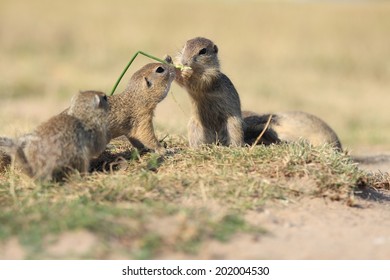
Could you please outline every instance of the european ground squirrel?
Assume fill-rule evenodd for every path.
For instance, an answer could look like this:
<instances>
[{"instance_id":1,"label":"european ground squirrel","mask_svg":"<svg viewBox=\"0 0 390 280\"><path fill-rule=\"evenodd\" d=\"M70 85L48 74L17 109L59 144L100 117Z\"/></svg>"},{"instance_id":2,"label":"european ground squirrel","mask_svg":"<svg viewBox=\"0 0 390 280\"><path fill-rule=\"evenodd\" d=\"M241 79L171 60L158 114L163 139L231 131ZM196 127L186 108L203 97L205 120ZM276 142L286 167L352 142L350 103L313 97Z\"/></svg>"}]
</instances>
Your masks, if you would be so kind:
<instances>
[{"instance_id":1,"label":"european ground squirrel","mask_svg":"<svg viewBox=\"0 0 390 280\"><path fill-rule=\"evenodd\" d=\"M283 142L294 142L302 140L306 141L314 146L319 146L325 144L330 144L337 150L342 151L342 146L337 135L329 125L319 118L310 114L302 112L279 112L272 115L271 121L264 134L258 144L269 144ZM259 134L263 131L269 118L270 114L261 114L263 115L248 111L243 111L242 114L245 125L244 134L245 142L250 145L254 143Z\"/></svg>"},{"instance_id":2,"label":"european ground squirrel","mask_svg":"<svg viewBox=\"0 0 390 280\"><path fill-rule=\"evenodd\" d=\"M178 55L175 62L184 66L181 70L177 69L176 78L176 82L187 90L191 100L192 106L192 115L188 124L188 137L190 147L197 147L203 144L220 144L226 146L242 146L244 143L241 112L240 98L233 84L227 76L220 71L220 65L218 57L218 48L211 40L201 37L197 37L187 41L182 50ZM166 61L173 61L168 55Z\"/></svg>"},{"instance_id":3,"label":"european ground squirrel","mask_svg":"<svg viewBox=\"0 0 390 280\"><path fill-rule=\"evenodd\" d=\"M175 72L172 66L159 63L149 63L133 74L124 92L108 97L108 102L110 106L108 120L109 140L123 135L126 136L133 146L139 149L150 149L159 152L164 152L164 146L163 148L155 135L153 124L153 120L154 112L158 103L166 97L170 88L171 84L175 77Z\"/></svg>"},{"instance_id":4,"label":"european ground squirrel","mask_svg":"<svg viewBox=\"0 0 390 280\"><path fill-rule=\"evenodd\" d=\"M23 172L32 177L41 180L62 179L69 171L74 170L84 173L88 171L89 163L91 159L98 156L105 148L108 141L107 134L107 127L108 105L106 95L100 92L92 91L85 91L78 94L72 98L71 104L67 112L55 116L37 127L32 133L26 134L16 139L1 137L0 142L1 149L10 155L14 162Z\"/></svg>"}]
</instances>

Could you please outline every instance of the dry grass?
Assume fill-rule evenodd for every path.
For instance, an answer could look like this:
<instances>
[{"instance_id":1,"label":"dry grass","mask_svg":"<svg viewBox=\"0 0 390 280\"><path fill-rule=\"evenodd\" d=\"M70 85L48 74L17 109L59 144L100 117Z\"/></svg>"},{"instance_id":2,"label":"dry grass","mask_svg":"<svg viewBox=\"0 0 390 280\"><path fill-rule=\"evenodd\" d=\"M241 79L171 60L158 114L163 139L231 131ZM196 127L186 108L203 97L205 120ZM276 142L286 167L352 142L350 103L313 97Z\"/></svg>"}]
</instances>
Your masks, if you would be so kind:
<instances>
[{"instance_id":1,"label":"dry grass","mask_svg":"<svg viewBox=\"0 0 390 280\"><path fill-rule=\"evenodd\" d=\"M243 108L260 112L272 112L284 110L302 110L316 114L328 122L339 135L345 148L354 149L367 145L389 149L390 135L387 130L390 80L390 55L389 48L390 4L386 2L352 3L281 3L264 1L134 1L114 0L109 3L86 0L54 2L49 0L21 1L1 0L0 5L0 96L2 100L0 114L0 134L12 136L29 131L39 123L67 107L71 96L79 90L94 89L109 92L128 59L139 49L160 57L175 53L187 39L200 35L213 39L219 47L223 71L231 78L240 93ZM269 201L288 203L307 195L352 202L354 188L360 184L388 188L388 177L367 177L344 155L335 153L328 147L313 148L304 144L235 149L209 146L197 151L188 149L184 138L189 109L188 96L177 85L173 85L170 95L159 105L156 115L156 128L160 135L168 135L167 142L173 153L162 159L153 154L139 155L118 141L95 164L95 170L110 169L110 165L103 166L104 160L111 162L120 155L124 160L111 164L114 173L98 171L87 177L73 176L65 183L36 184L17 173L9 172L0 174L0 239L7 240L17 237L25 253L21 258L159 258L166 252L175 252L194 257L201 244L209 240L224 242L233 234L245 233L255 237L265 233L264 229L243 218L248 211L262 211ZM79 231L92 233L91 246L80 252L59 252L57 241L65 234ZM139 57L129 70L129 75L150 60ZM124 81L117 90L124 88Z\"/></svg>"},{"instance_id":2,"label":"dry grass","mask_svg":"<svg viewBox=\"0 0 390 280\"><path fill-rule=\"evenodd\" d=\"M168 147L174 147L169 155L162 158L154 154L139 155L134 151L128 151L128 146L118 141L95 162L95 167L100 170L103 160L116 171L96 172L83 178L76 174L63 183L35 183L16 172L6 173L0 181L0 204L2 208L0 216L0 239L7 240L16 236L24 246L27 258L158 258L170 253L186 254L188 258L196 257L202 243L212 240L225 242L236 233L250 234L254 238L266 232L261 226L244 218L248 211L261 212L269 202L292 202L304 197L323 197L334 200L342 200L347 203L353 202L353 190L361 183L363 174L347 156L336 152L328 146L315 148L303 143L265 147L246 148L207 147L197 150L190 150L183 139L171 138L167 140ZM91 249L77 254L51 254L50 245L67 232L75 232L85 230L94 234L101 245L95 250ZM120 165L110 164L116 162L115 155L123 157Z\"/></svg>"}]
</instances>

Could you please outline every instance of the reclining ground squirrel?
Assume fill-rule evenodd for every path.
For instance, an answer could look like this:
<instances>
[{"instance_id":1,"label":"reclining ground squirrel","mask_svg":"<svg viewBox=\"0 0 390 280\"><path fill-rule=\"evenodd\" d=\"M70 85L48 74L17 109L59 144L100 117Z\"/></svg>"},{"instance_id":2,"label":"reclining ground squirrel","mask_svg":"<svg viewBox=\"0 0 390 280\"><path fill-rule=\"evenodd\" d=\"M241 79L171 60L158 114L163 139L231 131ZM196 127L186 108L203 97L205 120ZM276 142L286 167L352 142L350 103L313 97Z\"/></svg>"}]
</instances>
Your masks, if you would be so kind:
<instances>
[{"instance_id":1,"label":"reclining ground squirrel","mask_svg":"<svg viewBox=\"0 0 390 280\"><path fill-rule=\"evenodd\" d=\"M188 124L188 138L190 147L197 147L203 144L220 144L226 146L242 146L244 143L241 112L240 98L233 84L228 77L220 71L220 65L218 57L218 48L211 40L201 37L197 37L187 41L182 50L178 55L176 63L184 66L182 70L177 70L176 77L176 82L187 90L192 104L192 115ZM166 61L172 62L171 56L167 56Z\"/></svg>"},{"instance_id":2,"label":"reclining ground squirrel","mask_svg":"<svg viewBox=\"0 0 390 280\"><path fill-rule=\"evenodd\" d=\"M319 118L310 114L302 112L284 112L272 114L270 123L261 139L260 139L259 144L268 144L284 142L294 142L302 140L306 141L314 146L319 146L325 144L331 144L337 151L342 151L342 146L337 135L329 125ZM247 144L252 145L258 136L266 126L270 114L265 114L261 115L248 111L243 111L242 113L244 124L244 137Z\"/></svg>"},{"instance_id":3,"label":"reclining ground squirrel","mask_svg":"<svg viewBox=\"0 0 390 280\"><path fill-rule=\"evenodd\" d=\"M337 152L342 152L342 145L337 135L331 127L325 122L316 116L303 112L278 112L272 115L271 121L265 132L258 143L267 145L271 144L275 144L283 142L290 142L305 141L314 146L320 146L326 144L331 145ZM249 111L243 111L242 113L245 124L244 135L246 144L252 145L256 139L266 126L269 118L270 114L259 114ZM390 162L390 155L380 155L361 156L351 155L351 159L356 163L369 165L373 164L386 163Z\"/></svg>"},{"instance_id":4,"label":"reclining ground squirrel","mask_svg":"<svg viewBox=\"0 0 390 280\"><path fill-rule=\"evenodd\" d=\"M16 139L12 139L3 137L0 138L0 148L11 156L14 162L23 172L32 177L41 180L62 179L69 171L74 170L84 173L88 171L89 163L93 157L97 157L105 148L107 143L107 127L108 105L106 95L100 92L92 91L85 91L78 94L72 98L71 104L67 112L54 116L46 122L40 125L31 133L22 136Z\"/></svg>"}]
</instances>

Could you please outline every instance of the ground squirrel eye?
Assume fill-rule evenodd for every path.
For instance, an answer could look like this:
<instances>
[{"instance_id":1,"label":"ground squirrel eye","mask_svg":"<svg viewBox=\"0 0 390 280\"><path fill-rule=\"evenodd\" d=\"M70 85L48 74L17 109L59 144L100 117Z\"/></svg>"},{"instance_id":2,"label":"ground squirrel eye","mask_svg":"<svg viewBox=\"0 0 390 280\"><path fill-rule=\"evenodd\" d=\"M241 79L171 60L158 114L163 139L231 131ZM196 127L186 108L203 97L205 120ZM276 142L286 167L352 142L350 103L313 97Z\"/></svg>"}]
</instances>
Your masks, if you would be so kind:
<instances>
[{"instance_id":1,"label":"ground squirrel eye","mask_svg":"<svg viewBox=\"0 0 390 280\"><path fill-rule=\"evenodd\" d=\"M199 52L199 55L203 55L207 53L207 49L206 48L202 48Z\"/></svg>"},{"instance_id":2,"label":"ground squirrel eye","mask_svg":"<svg viewBox=\"0 0 390 280\"><path fill-rule=\"evenodd\" d=\"M160 66L160 68L159 66L156 70L157 73L162 73L166 70L164 68Z\"/></svg>"},{"instance_id":3,"label":"ground squirrel eye","mask_svg":"<svg viewBox=\"0 0 390 280\"><path fill-rule=\"evenodd\" d=\"M107 96L105 94L103 97L104 102L105 101L107 101Z\"/></svg>"}]
</instances>

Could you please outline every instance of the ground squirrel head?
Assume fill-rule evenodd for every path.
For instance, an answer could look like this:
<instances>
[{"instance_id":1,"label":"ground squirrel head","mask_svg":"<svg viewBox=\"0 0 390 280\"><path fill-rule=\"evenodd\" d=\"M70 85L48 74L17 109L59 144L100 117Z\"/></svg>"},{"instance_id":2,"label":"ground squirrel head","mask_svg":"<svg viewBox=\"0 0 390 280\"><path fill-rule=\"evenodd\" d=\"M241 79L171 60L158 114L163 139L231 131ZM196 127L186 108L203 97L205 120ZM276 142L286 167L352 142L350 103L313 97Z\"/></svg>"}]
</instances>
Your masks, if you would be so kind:
<instances>
[{"instance_id":1,"label":"ground squirrel head","mask_svg":"<svg viewBox=\"0 0 390 280\"><path fill-rule=\"evenodd\" d=\"M91 112L95 112L92 115L99 117L105 118L107 116L109 107L107 100L107 96L103 93L98 91L82 91L76 95L72 98L70 107L69 108L68 114L73 116L84 120L89 118L91 115Z\"/></svg>"},{"instance_id":2,"label":"ground squirrel head","mask_svg":"<svg viewBox=\"0 0 390 280\"><path fill-rule=\"evenodd\" d=\"M204 38L200 37L196 37L187 41L182 50L178 55L178 59L181 64L192 68L194 72L203 72L212 69L219 70L220 66L218 56L218 47L211 40Z\"/></svg>"},{"instance_id":3,"label":"ground squirrel head","mask_svg":"<svg viewBox=\"0 0 390 280\"><path fill-rule=\"evenodd\" d=\"M140 95L141 102L147 103L156 104L164 99L168 93L172 82L175 78L175 71L173 66L167 64L157 63L151 63L146 65L136 72L133 75L130 80L126 91L135 92L138 94L142 94L142 98Z\"/></svg>"}]
</instances>

